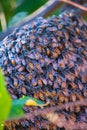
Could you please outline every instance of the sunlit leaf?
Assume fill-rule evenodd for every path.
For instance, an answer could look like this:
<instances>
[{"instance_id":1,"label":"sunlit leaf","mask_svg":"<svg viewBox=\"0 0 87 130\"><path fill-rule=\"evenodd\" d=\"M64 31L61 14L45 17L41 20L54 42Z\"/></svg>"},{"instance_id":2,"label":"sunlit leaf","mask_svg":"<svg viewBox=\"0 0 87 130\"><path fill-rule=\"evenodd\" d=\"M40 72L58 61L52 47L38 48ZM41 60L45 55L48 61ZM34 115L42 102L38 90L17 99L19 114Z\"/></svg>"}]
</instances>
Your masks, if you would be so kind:
<instances>
[{"instance_id":1,"label":"sunlit leaf","mask_svg":"<svg viewBox=\"0 0 87 130\"><path fill-rule=\"evenodd\" d=\"M0 130L2 130L4 121L7 119L11 106L11 102L12 102L10 97L6 89L4 78L2 71L0 69Z\"/></svg>"}]
</instances>

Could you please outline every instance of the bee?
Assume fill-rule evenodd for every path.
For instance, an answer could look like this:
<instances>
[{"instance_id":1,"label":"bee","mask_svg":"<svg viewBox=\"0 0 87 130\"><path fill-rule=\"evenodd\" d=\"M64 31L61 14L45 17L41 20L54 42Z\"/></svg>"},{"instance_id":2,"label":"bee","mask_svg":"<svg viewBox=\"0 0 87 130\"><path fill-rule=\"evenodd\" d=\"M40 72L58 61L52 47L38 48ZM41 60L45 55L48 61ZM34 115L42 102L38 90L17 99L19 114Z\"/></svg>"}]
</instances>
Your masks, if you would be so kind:
<instances>
[{"instance_id":1,"label":"bee","mask_svg":"<svg viewBox=\"0 0 87 130\"><path fill-rule=\"evenodd\" d=\"M52 43L57 43L57 41L56 37L52 36L51 39L52 39Z\"/></svg>"},{"instance_id":2,"label":"bee","mask_svg":"<svg viewBox=\"0 0 87 130\"><path fill-rule=\"evenodd\" d=\"M51 42L51 47L54 48L58 47L58 44L54 42L52 44Z\"/></svg>"},{"instance_id":3,"label":"bee","mask_svg":"<svg viewBox=\"0 0 87 130\"><path fill-rule=\"evenodd\" d=\"M4 73L5 75L9 75L9 71L7 70L5 70Z\"/></svg>"},{"instance_id":4,"label":"bee","mask_svg":"<svg viewBox=\"0 0 87 130\"><path fill-rule=\"evenodd\" d=\"M33 53L31 53L33 52L29 53L28 52L27 57L31 59L35 59L35 57Z\"/></svg>"},{"instance_id":5,"label":"bee","mask_svg":"<svg viewBox=\"0 0 87 130\"><path fill-rule=\"evenodd\" d=\"M51 97L52 95L50 91L46 90L44 94L46 97Z\"/></svg>"},{"instance_id":6,"label":"bee","mask_svg":"<svg viewBox=\"0 0 87 130\"><path fill-rule=\"evenodd\" d=\"M57 96L57 95L56 91L52 91L52 95L53 97Z\"/></svg>"},{"instance_id":7,"label":"bee","mask_svg":"<svg viewBox=\"0 0 87 130\"><path fill-rule=\"evenodd\" d=\"M72 112L69 116L70 119L75 122L76 120L76 115L73 113Z\"/></svg>"},{"instance_id":8,"label":"bee","mask_svg":"<svg viewBox=\"0 0 87 130\"><path fill-rule=\"evenodd\" d=\"M24 71L25 67L24 69L24 66L22 66L17 70L20 72Z\"/></svg>"},{"instance_id":9,"label":"bee","mask_svg":"<svg viewBox=\"0 0 87 130\"><path fill-rule=\"evenodd\" d=\"M62 31L57 31L57 35L59 36L63 36L63 35Z\"/></svg>"},{"instance_id":10,"label":"bee","mask_svg":"<svg viewBox=\"0 0 87 130\"><path fill-rule=\"evenodd\" d=\"M39 61L42 68L45 64L45 59L44 58L40 58Z\"/></svg>"},{"instance_id":11,"label":"bee","mask_svg":"<svg viewBox=\"0 0 87 130\"><path fill-rule=\"evenodd\" d=\"M69 98L67 97L66 96L64 100L66 104L67 103L69 102Z\"/></svg>"},{"instance_id":12,"label":"bee","mask_svg":"<svg viewBox=\"0 0 87 130\"><path fill-rule=\"evenodd\" d=\"M42 100L44 100L44 96L42 92L39 92L39 98Z\"/></svg>"},{"instance_id":13,"label":"bee","mask_svg":"<svg viewBox=\"0 0 87 130\"><path fill-rule=\"evenodd\" d=\"M58 29L63 29L64 25L60 23L59 25L58 23ZM58 33L59 35L59 30Z\"/></svg>"},{"instance_id":14,"label":"bee","mask_svg":"<svg viewBox=\"0 0 87 130\"><path fill-rule=\"evenodd\" d=\"M25 86L22 85L21 88L22 93L25 94L27 93Z\"/></svg>"},{"instance_id":15,"label":"bee","mask_svg":"<svg viewBox=\"0 0 87 130\"><path fill-rule=\"evenodd\" d=\"M37 81L39 86L41 86L41 88L43 84L41 79L38 79Z\"/></svg>"},{"instance_id":16,"label":"bee","mask_svg":"<svg viewBox=\"0 0 87 130\"><path fill-rule=\"evenodd\" d=\"M65 97L62 92L59 92L58 94L59 102L61 103L65 101Z\"/></svg>"},{"instance_id":17,"label":"bee","mask_svg":"<svg viewBox=\"0 0 87 130\"><path fill-rule=\"evenodd\" d=\"M59 77L57 77L57 81L59 85L60 84L62 83L62 79Z\"/></svg>"},{"instance_id":18,"label":"bee","mask_svg":"<svg viewBox=\"0 0 87 130\"><path fill-rule=\"evenodd\" d=\"M26 65L26 63L25 59L22 59L21 61L24 66Z\"/></svg>"},{"instance_id":19,"label":"bee","mask_svg":"<svg viewBox=\"0 0 87 130\"><path fill-rule=\"evenodd\" d=\"M27 75L27 78L31 81L33 78L33 74L31 73Z\"/></svg>"},{"instance_id":20,"label":"bee","mask_svg":"<svg viewBox=\"0 0 87 130\"><path fill-rule=\"evenodd\" d=\"M31 38L29 39L35 40L37 38L35 36L31 34L29 37Z\"/></svg>"},{"instance_id":21,"label":"bee","mask_svg":"<svg viewBox=\"0 0 87 130\"><path fill-rule=\"evenodd\" d=\"M65 64L64 60L60 60L59 58L58 62L58 66L61 68L65 68Z\"/></svg>"},{"instance_id":22,"label":"bee","mask_svg":"<svg viewBox=\"0 0 87 130\"><path fill-rule=\"evenodd\" d=\"M7 74L11 74L12 72L12 68L13 67L9 66L7 68L7 72L6 70Z\"/></svg>"},{"instance_id":23,"label":"bee","mask_svg":"<svg viewBox=\"0 0 87 130\"><path fill-rule=\"evenodd\" d=\"M58 57L58 52L53 51L52 54L52 58L54 58L54 59Z\"/></svg>"},{"instance_id":24,"label":"bee","mask_svg":"<svg viewBox=\"0 0 87 130\"><path fill-rule=\"evenodd\" d=\"M58 47L60 51L63 49L63 45L62 44L58 44Z\"/></svg>"},{"instance_id":25,"label":"bee","mask_svg":"<svg viewBox=\"0 0 87 130\"><path fill-rule=\"evenodd\" d=\"M80 82L82 81L78 81L78 86L81 91L84 87L82 83Z\"/></svg>"},{"instance_id":26,"label":"bee","mask_svg":"<svg viewBox=\"0 0 87 130\"><path fill-rule=\"evenodd\" d=\"M68 87L67 86L67 85L66 81L62 81L61 83L61 87L64 88Z\"/></svg>"},{"instance_id":27,"label":"bee","mask_svg":"<svg viewBox=\"0 0 87 130\"><path fill-rule=\"evenodd\" d=\"M73 42L79 44L82 42L80 39L73 39Z\"/></svg>"},{"instance_id":28,"label":"bee","mask_svg":"<svg viewBox=\"0 0 87 130\"><path fill-rule=\"evenodd\" d=\"M53 69L56 70L58 69L58 64L55 62L53 62L52 65L53 65Z\"/></svg>"},{"instance_id":29,"label":"bee","mask_svg":"<svg viewBox=\"0 0 87 130\"><path fill-rule=\"evenodd\" d=\"M37 80L36 79L32 79L32 85L34 88L37 84Z\"/></svg>"},{"instance_id":30,"label":"bee","mask_svg":"<svg viewBox=\"0 0 87 130\"><path fill-rule=\"evenodd\" d=\"M46 24L42 24L44 25L40 25L40 28L45 29L46 28Z\"/></svg>"},{"instance_id":31,"label":"bee","mask_svg":"<svg viewBox=\"0 0 87 130\"><path fill-rule=\"evenodd\" d=\"M24 81L25 79L24 75L23 74L19 74L19 78Z\"/></svg>"},{"instance_id":32,"label":"bee","mask_svg":"<svg viewBox=\"0 0 87 130\"><path fill-rule=\"evenodd\" d=\"M54 79L54 77L52 73L53 72L48 72L48 76L51 81L55 80Z\"/></svg>"},{"instance_id":33,"label":"bee","mask_svg":"<svg viewBox=\"0 0 87 130\"><path fill-rule=\"evenodd\" d=\"M34 98L38 98L36 99L40 98L38 97L38 93L36 91L34 94Z\"/></svg>"},{"instance_id":34,"label":"bee","mask_svg":"<svg viewBox=\"0 0 87 130\"><path fill-rule=\"evenodd\" d=\"M10 52L8 52L8 58L10 61L13 57L13 54ZM5 56L4 59L6 58Z\"/></svg>"},{"instance_id":35,"label":"bee","mask_svg":"<svg viewBox=\"0 0 87 130\"><path fill-rule=\"evenodd\" d=\"M61 53L59 47L57 47L53 50L58 53L59 56Z\"/></svg>"},{"instance_id":36,"label":"bee","mask_svg":"<svg viewBox=\"0 0 87 130\"><path fill-rule=\"evenodd\" d=\"M70 84L73 89L77 89L79 87L73 82L70 83Z\"/></svg>"},{"instance_id":37,"label":"bee","mask_svg":"<svg viewBox=\"0 0 87 130\"><path fill-rule=\"evenodd\" d=\"M24 43L22 46L24 52L27 48L27 47Z\"/></svg>"},{"instance_id":38,"label":"bee","mask_svg":"<svg viewBox=\"0 0 87 130\"><path fill-rule=\"evenodd\" d=\"M49 56L51 55L51 52L49 48L47 48L46 51L46 55Z\"/></svg>"},{"instance_id":39,"label":"bee","mask_svg":"<svg viewBox=\"0 0 87 130\"><path fill-rule=\"evenodd\" d=\"M48 83L51 87L53 83L52 80L49 79L48 82Z\"/></svg>"},{"instance_id":40,"label":"bee","mask_svg":"<svg viewBox=\"0 0 87 130\"><path fill-rule=\"evenodd\" d=\"M83 83L87 83L87 71L86 71L82 73L81 78Z\"/></svg>"},{"instance_id":41,"label":"bee","mask_svg":"<svg viewBox=\"0 0 87 130\"><path fill-rule=\"evenodd\" d=\"M45 63L47 66L52 63L51 59L47 57L45 57Z\"/></svg>"},{"instance_id":42,"label":"bee","mask_svg":"<svg viewBox=\"0 0 87 130\"><path fill-rule=\"evenodd\" d=\"M7 129L12 129L12 122L10 121L6 121L5 126Z\"/></svg>"},{"instance_id":43,"label":"bee","mask_svg":"<svg viewBox=\"0 0 87 130\"><path fill-rule=\"evenodd\" d=\"M35 44L34 46L34 42L30 42L29 46L30 48L34 48Z\"/></svg>"},{"instance_id":44,"label":"bee","mask_svg":"<svg viewBox=\"0 0 87 130\"><path fill-rule=\"evenodd\" d=\"M69 61L68 64L69 68L75 67L74 66L74 62L73 61Z\"/></svg>"},{"instance_id":45,"label":"bee","mask_svg":"<svg viewBox=\"0 0 87 130\"><path fill-rule=\"evenodd\" d=\"M16 65L16 60L15 59L11 59L11 61L12 65Z\"/></svg>"},{"instance_id":46,"label":"bee","mask_svg":"<svg viewBox=\"0 0 87 130\"><path fill-rule=\"evenodd\" d=\"M69 92L67 88L63 88L63 90L62 91L65 96L69 97Z\"/></svg>"},{"instance_id":47,"label":"bee","mask_svg":"<svg viewBox=\"0 0 87 130\"><path fill-rule=\"evenodd\" d=\"M18 55L21 51L19 47L17 46L15 46L15 50L17 54L18 52Z\"/></svg>"},{"instance_id":48,"label":"bee","mask_svg":"<svg viewBox=\"0 0 87 130\"><path fill-rule=\"evenodd\" d=\"M81 108L82 107L78 105L78 106L75 107L75 112L78 112L76 113L80 112Z\"/></svg>"},{"instance_id":49,"label":"bee","mask_svg":"<svg viewBox=\"0 0 87 130\"><path fill-rule=\"evenodd\" d=\"M79 100L83 100L83 96L82 93L78 92L80 93L76 93L76 95Z\"/></svg>"},{"instance_id":50,"label":"bee","mask_svg":"<svg viewBox=\"0 0 87 130\"><path fill-rule=\"evenodd\" d=\"M64 35L66 39L67 42L69 38L69 34L66 32L64 32Z\"/></svg>"},{"instance_id":51,"label":"bee","mask_svg":"<svg viewBox=\"0 0 87 130\"><path fill-rule=\"evenodd\" d=\"M53 89L54 88L55 89L59 87L57 81L54 81Z\"/></svg>"},{"instance_id":52,"label":"bee","mask_svg":"<svg viewBox=\"0 0 87 130\"><path fill-rule=\"evenodd\" d=\"M34 70L34 65L31 60L29 63L28 61L28 67L29 65L30 69Z\"/></svg>"},{"instance_id":53,"label":"bee","mask_svg":"<svg viewBox=\"0 0 87 130\"><path fill-rule=\"evenodd\" d=\"M18 87L18 82L17 78L14 77L13 81L13 85L16 87Z\"/></svg>"},{"instance_id":54,"label":"bee","mask_svg":"<svg viewBox=\"0 0 87 130\"><path fill-rule=\"evenodd\" d=\"M36 47L37 51L41 53L43 51L43 47L41 45L37 45Z\"/></svg>"},{"instance_id":55,"label":"bee","mask_svg":"<svg viewBox=\"0 0 87 130\"><path fill-rule=\"evenodd\" d=\"M45 78L41 78L42 81L44 85L47 85L47 80Z\"/></svg>"},{"instance_id":56,"label":"bee","mask_svg":"<svg viewBox=\"0 0 87 130\"><path fill-rule=\"evenodd\" d=\"M74 112L75 110L76 109L72 106L68 109L70 109L70 112Z\"/></svg>"},{"instance_id":57,"label":"bee","mask_svg":"<svg viewBox=\"0 0 87 130\"><path fill-rule=\"evenodd\" d=\"M18 98L17 97L17 96L12 94L11 97L13 100Z\"/></svg>"},{"instance_id":58,"label":"bee","mask_svg":"<svg viewBox=\"0 0 87 130\"><path fill-rule=\"evenodd\" d=\"M87 97L87 89L85 88L83 92L84 97Z\"/></svg>"},{"instance_id":59,"label":"bee","mask_svg":"<svg viewBox=\"0 0 87 130\"><path fill-rule=\"evenodd\" d=\"M6 76L5 77L6 85L8 85L10 81L10 78Z\"/></svg>"},{"instance_id":60,"label":"bee","mask_svg":"<svg viewBox=\"0 0 87 130\"><path fill-rule=\"evenodd\" d=\"M40 53L36 52L34 54L36 60L38 60L42 57Z\"/></svg>"},{"instance_id":61,"label":"bee","mask_svg":"<svg viewBox=\"0 0 87 130\"><path fill-rule=\"evenodd\" d=\"M44 71L42 69L40 64L38 63L36 63L35 66L38 71L38 73L44 73Z\"/></svg>"},{"instance_id":62,"label":"bee","mask_svg":"<svg viewBox=\"0 0 87 130\"><path fill-rule=\"evenodd\" d=\"M73 102L76 101L76 94L75 93L71 93L70 97Z\"/></svg>"},{"instance_id":63,"label":"bee","mask_svg":"<svg viewBox=\"0 0 87 130\"><path fill-rule=\"evenodd\" d=\"M75 77L75 74L74 74L70 72L69 72L65 74L65 76L68 80L73 81L74 81ZM72 84L72 86L73 86L73 85Z\"/></svg>"}]
</instances>

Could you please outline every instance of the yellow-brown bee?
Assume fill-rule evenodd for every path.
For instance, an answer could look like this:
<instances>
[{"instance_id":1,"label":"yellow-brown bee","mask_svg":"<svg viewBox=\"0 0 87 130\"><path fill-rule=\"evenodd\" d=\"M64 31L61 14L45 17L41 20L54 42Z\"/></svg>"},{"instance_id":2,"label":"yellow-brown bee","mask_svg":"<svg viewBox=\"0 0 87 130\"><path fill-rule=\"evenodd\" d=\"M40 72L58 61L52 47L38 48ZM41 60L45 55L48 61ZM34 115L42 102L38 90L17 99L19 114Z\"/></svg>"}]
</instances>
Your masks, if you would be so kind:
<instances>
[{"instance_id":1,"label":"yellow-brown bee","mask_svg":"<svg viewBox=\"0 0 87 130\"><path fill-rule=\"evenodd\" d=\"M48 76L51 81L55 80L54 79L54 77L52 73L53 72L48 72Z\"/></svg>"},{"instance_id":2,"label":"yellow-brown bee","mask_svg":"<svg viewBox=\"0 0 87 130\"><path fill-rule=\"evenodd\" d=\"M41 88L43 84L41 79L38 79L37 81L39 86L41 86Z\"/></svg>"},{"instance_id":3,"label":"yellow-brown bee","mask_svg":"<svg viewBox=\"0 0 87 130\"><path fill-rule=\"evenodd\" d=\"M37 80L36 79L32 79L32 85L34 88L37 84Z\"/></svg>"},{"instance_id":4,"label":"yellow-brown bee","mask_svg":"<svg viewBox=\"0 0 87 130\"><path fill-rule=\"evenodd\" d=\"M30 68L30 69L34 70L34 65L31 60L28 64L28 65Z\"/></svg>"},{"instance_id":5,"label":"yellow-brown bee","mask_svg":"<svg viewBox=\"0 0 87 130\"><path fill-rule=\"evenodd\" d=\"M22 85L21 88L22 93L26 95L27 92L25 86Z\"/></svg>"},{"instance_id":6,"label":"yellow-brown bee","mask_svg":"<svg viewBox=\"0 0 87 130\"><path fill-rule=\"evenodd\" d=\"M70 97L73 102L76 101L76 94L75 93L71 93Z\"/></svg>"},{"instance_id":7,"label":"yellow-brown bee","mask_svg":"<svg viewBox=\"0 0 87 130\"><path fill-rule=\"evenodd\" d=\"M64 60L58 60L58 66L61 68L65 68L65 65Z\"/></svg>"},{"instance_id":8,"label":"yellow-brown bee","mask_svg":"<svg viewBox=\"0 0 87 130\"><path fill-rule=\"evenodd\" d=\"M16 65L16 60L14 59L11 60L12 65Z\"/></svg>"},{"instance_id":9,"label":"yellow-brown bee","mask_svg":"<svg viewBox=\"0 0 87 130\"><path fill-rule=\"evenodd\" d=\"M19 74L19 78L24 81L25 80L25 76L23 74Z\"/></svg>"},{"instance_id":10,"label":"yellow-brown bee","mask_svg":"<svg viewBox=\"0 0 87 130\"><path fill-rule=\"evenodd\" d=\"M13 85L16 87L18 87L18 79L16 78L13 79L14 81Z\"/></svg>"},{"instance_id":11,"label":"yellow-brown bee","mask_svg":"<svg viewBox=\"0 0 87 130\"><path fill-rule=\"evenodd\" d=\"M40 51L40 54L43 50L43 47L41 45L37 45L36 47L39 53Z\"/></svg>"},{"instance_id":12,"label":"yellow-brown bee","mask_svg":"<svg viewBox=\"0 0 87 130\"><path fill-rule=\"evenodd\" d=\"M51 55L51 52L49 48L47 48L46 51L46 55L49 56Z\"/></svg>"}]
</instances>

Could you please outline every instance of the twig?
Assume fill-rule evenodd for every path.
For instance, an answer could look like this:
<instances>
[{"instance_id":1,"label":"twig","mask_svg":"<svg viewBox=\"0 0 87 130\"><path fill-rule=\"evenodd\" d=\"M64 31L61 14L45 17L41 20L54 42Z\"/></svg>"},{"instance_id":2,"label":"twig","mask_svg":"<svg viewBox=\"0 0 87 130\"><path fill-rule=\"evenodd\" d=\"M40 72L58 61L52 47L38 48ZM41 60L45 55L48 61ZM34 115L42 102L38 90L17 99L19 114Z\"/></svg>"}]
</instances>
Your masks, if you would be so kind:
<instances>
[{"instance_id":1,"label":"twig","mask_svg":"<svg viewBox=\"0 0 87 130\"><path fill-rule=\"evenodd\" d=\"M67 108L79 106L87 106L87 99L82 99L84 100L72 102L64 104L60 106L56 106L48 108L44 108L43 110L35 110L34 112L30 113L26 113L25 118L30 119L34 118L34 116L44 115L43 116L45 115L50 122L49 118L49 114L51 114L55 112L56 111L62 110ZM52 120L53 117L51 118L52 122L51 120L52 123L59 127L63 127L67 129L68 130L87 130L87 124L84 122L82 122L78 121L80 122L75 122L71 120L67 120L65 117L65 116L60 117L60 115L56 114L56 117Z\"/></svg>"},{"instance_id":2,"label":"twig","mask_svg":"<svg viewBox=\"0 0 87 130\"><path fill-rule=\"evenodd\" d=\"M87 106L87 99L84 99L80 101L71 102L63 104L64 105L57 106L46 108L41 109L37 110L35 110L29 113L25 113L25 115L23 119L24 119L24 118L29 120L33 120L35 116L41 116L45 117L44 116L50 121L54 124L59 127L63 127L67 129L68 130L87 130L87 126L86 122L82 122L80 121L76 122L70 119L66 119L66 115L65 114L60 112L59 114L54 112L57 111L72 107L81 106ZM6 123L7 125L9 121L6 121ZM54 119L51 119L53 118L54 115ZM51 118L49 118L49 117L53 117Z\"/></svg>"},{"instance_id":3,"label":"twig","mask_svg":"<svg viewBox=\"0 0 87 130\"><path fill-rule=\"evenodd\" d=\"M81 5L76 3L77 2L75 2L68 0L58 0L64 2L71 5L76 7L82 10L87 11L87 7Z\"/></svg>"},{"instance_id":4,"label":"twig","mask_svg":"<svg viewBox=\"0 0 87 130\"><path fill-rule=\"evenodd\" d=\"M87 124L84 122L78 121L80 122L76 122L69 118L69 119L66 118L64 113L60 114L54 113L49 113L51 112L47 113L47 119L52 123L61 128L63 127L67 130L87 130Z\"/></svg>"},{"instance_id":5,"label":"twig","mask_svg":"<svg viewBox=\"0 0 87 130\"><path fill-rule=\"evenodd\" d=\"M33 116L38 116L39 115L48 113L49 111L52 112L58 111L61 110L72 107L81 106L87 106L87 99L84 99L80 101L71 102L63 104L64 105L57 106L46 108L40 110L36 110L30 113L26 113L25 116L26 117L30 119L30 118L33 114Z\"/></svg>"}]
</instances>

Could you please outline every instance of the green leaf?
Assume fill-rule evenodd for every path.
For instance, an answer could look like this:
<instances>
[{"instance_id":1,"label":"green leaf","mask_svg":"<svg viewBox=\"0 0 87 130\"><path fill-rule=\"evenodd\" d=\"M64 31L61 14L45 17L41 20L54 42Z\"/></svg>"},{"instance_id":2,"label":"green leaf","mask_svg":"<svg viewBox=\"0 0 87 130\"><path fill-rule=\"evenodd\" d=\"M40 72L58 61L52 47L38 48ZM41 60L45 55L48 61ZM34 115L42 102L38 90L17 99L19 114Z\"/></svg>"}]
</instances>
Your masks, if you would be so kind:
<instances>
[{"instance_id":1,"label":"green leaf","mask_svg":"<svg viewBox=\"0 0 87 130\"><path fill-rule=\"evenodd\" d=\"M24 116L24 112L23 109L24 105L29 106L40 106L40 107L48 105L48 103L45 103L41 101L31 97L27 96L23 96L22 98L15 100L13 100L11 109L10 114L9 113L8 119L11 119L20 118Z\"/></svg>"},{"instance_id":2,"label":"green leaf","mask_svg":"<svg viewBox=\"0 0 87 130\"><path fill-rule=\"evenodd\" d=\"M2 130L4 121L7 119L11 106L11 100L10 95L9 95L5 85L5 82L3 74L0 68L0 130Z\"/></svg>"},{"instance_id":3,"label":"green leaf","mask_svg":"<svg viewBox=\"0 0 87 130\"><path fill-rule=\"evenodd\" d=\"M9 21L8 26L9 27L13 26L14 25L22 20L24 19L22 18L24 18L29 14L26 12L20 12L18 13L12 17L13 18Z\"/></svg>"}]
</instances>

